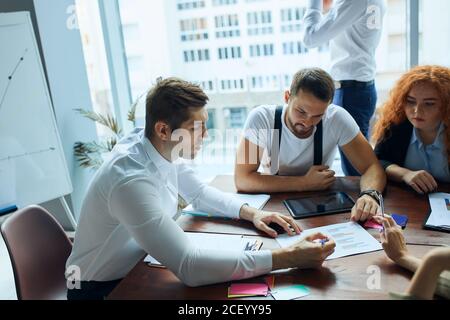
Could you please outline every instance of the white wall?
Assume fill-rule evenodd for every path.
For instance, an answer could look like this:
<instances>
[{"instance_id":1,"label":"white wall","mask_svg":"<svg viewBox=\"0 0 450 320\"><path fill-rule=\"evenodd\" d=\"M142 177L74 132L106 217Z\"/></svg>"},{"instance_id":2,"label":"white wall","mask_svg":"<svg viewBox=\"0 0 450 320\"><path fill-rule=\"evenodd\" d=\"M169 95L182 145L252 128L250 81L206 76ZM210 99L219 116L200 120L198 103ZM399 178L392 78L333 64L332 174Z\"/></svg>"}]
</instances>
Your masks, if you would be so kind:
<instances>
[{"instance_id":1,"label":"white wall","mask_svg":"<svg viewBox=\"0 0 450 320\"><path fill-rule=\"evenodd\" d=\"M74 189L71 199L75 214L78 218L81 207L81 203L93 172L79 167L73 155L73 146L75 142L95 140L97 136L94 124L76 114L73 109L77 108L92 109L91 101L85 63L82 48L80 33L77 28L68 28L76 21L73 15L74 0L34 0L35 12L40 35L49 83L59 130Z\"/></svg>"}]
</instances>

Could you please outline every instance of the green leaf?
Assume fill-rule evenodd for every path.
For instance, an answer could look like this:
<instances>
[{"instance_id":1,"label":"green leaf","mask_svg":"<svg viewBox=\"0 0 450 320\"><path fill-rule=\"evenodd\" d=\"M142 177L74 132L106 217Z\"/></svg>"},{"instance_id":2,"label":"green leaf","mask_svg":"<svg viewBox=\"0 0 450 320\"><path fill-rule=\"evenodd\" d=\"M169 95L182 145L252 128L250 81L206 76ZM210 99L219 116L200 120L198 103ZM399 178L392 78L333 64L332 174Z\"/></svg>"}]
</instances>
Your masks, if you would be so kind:
<instances>
[{"instance_id":1,"label":"green leaf","mask_svg":"<svg viewBox=\"0 0 450 320\"><path fill-rule=\"evenodd\" d=\"M114 117L109 114L106 117L99 113L82 109L76 109L74 110L82 115L82 116L94 121L108 128L114 133L118 136L120 136L122 131L119 127L117 121Z\"/></svg>"}]
</instances>

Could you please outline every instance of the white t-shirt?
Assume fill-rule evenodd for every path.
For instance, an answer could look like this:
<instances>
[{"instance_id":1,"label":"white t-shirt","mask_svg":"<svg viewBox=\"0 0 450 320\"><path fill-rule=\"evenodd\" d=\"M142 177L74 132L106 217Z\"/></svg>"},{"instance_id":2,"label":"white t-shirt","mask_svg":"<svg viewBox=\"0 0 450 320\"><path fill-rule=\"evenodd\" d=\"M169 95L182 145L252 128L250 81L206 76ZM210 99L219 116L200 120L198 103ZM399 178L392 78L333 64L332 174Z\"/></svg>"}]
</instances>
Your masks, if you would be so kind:
<instances>
[{"instance_id":1,"label":"white t-shirt","mask_svg":"<svg viewBox=\"0 0 450 320\"><path fill-rule=\"evenodd\" d=\"M300 139L293 134L285 123L286 105L283 110L282 119L282 136L279 155L279 175L292 176L304 176L314 164L314 135L317 129L314 129L314 134L306 139ZM355 139L360 130L356 122L346 110L336 105L330 105L327 109L322 119L323 127L323 164L331 167L333 163L338 146L341 147L346 145ZM276 174L278 168L271 167L271 154L274 123L274 119L277 106L264 105L256 108L251 111L245 125L244 132L244 137L251 142L265 149L260 169L264 173Z\"/></svg>"}]
</instances>

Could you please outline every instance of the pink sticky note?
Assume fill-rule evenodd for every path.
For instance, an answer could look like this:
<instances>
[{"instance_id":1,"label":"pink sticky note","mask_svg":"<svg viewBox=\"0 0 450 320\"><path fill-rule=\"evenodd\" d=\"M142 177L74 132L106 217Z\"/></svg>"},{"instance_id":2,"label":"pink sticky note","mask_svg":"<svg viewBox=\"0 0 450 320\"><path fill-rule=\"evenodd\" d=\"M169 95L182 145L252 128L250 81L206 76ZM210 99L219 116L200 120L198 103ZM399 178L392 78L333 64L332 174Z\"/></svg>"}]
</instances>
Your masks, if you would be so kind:
<instances>
[{"instance_id":1,"label":"pink sticky note","mask_svg":"<svg viewBox=\"0 0 450 320\"><path fill-rule=\"evenodd\" d=\"M364 225L365 228L369 228L376 229L380 230L383 229L383 226L375 221L375 220L372 219L372 220L367 221Z\"/></svg>"},{"instance_id":2,"label":"pink sticky note","mask_svg":"<svg viewBox=\"0 0 450 320\"><path fill-rule=\"evenodd\" d=\"M230 288L229 294L232 295L256 295L267 296L268 292L268 288L267 284L255 283L239 283L237 284L232 284Z\"/></svg>"},{"instance_id":3,"label":"pink sticky note","mask_svg":"<svg viewBox=\"0 0 450 320\"><path fill-rule=\"evenodd\" d=\"M271 291L274 287L275 278L272 274L271 276L268 276L264 278L266 283Z\"/></svg>"}]
</instances>

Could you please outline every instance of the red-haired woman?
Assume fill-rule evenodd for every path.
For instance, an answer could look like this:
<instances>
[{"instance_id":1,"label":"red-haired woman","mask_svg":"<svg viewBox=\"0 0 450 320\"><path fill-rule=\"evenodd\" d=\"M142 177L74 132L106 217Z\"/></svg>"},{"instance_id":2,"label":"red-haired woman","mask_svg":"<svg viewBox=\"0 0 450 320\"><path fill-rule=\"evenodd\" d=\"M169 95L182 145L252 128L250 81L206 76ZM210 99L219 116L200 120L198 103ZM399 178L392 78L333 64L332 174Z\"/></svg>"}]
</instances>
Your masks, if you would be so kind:
<instances>
[{"instance_id":1,"label":"red-haired woman","mask_svg":"<svg viewBox=\"0 0 450 320\"><path fill-rule=\"evenodd\" d=\"M377 144L374 150L386 171L388 178L394 181L404 182L410 186L417 192L421 194L432 192L438 187L438 181L448 183L450 182L449 164L450 160L450 69L439 66L421 66L413 69L402 76L392 91L388 100L381 111L381 116L374 129L374 138Z\"/></svg>"}]
</instances>

